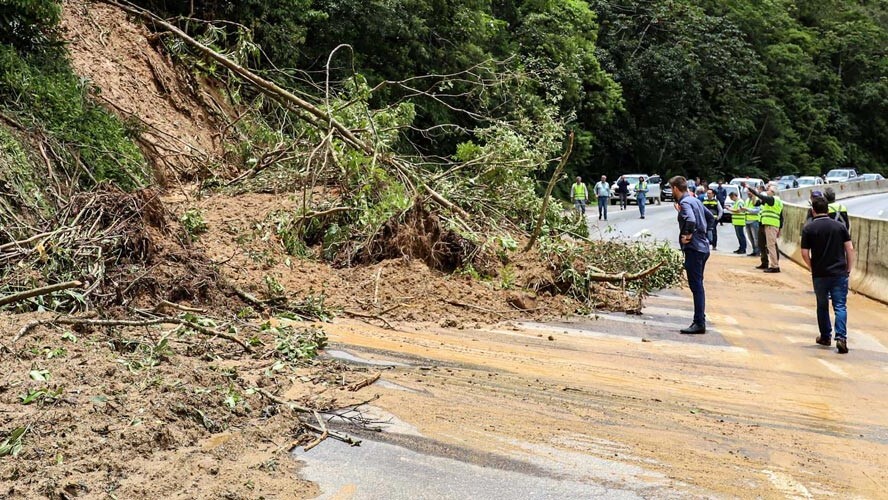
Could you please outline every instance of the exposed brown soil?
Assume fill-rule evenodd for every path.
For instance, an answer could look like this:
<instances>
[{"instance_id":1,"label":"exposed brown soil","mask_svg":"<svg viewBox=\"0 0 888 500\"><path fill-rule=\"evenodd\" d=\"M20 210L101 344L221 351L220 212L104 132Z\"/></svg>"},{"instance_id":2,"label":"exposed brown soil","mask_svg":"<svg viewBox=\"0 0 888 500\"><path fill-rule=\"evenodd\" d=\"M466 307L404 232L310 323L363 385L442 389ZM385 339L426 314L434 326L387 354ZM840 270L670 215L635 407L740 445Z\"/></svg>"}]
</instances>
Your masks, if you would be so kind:
<instances>
[{"instance_id":1,"label":"exposed brown soil","mask_svg":"<svg viewBox=\"0 0 888 500\"><path fill-rule=\"evenodd\" d=\"M314 436L303 433L302 417L248 389L259 386L285 399L324 410L359 402L367 396L345 388L368 377L365 370L347 368L335 362L318 362L294 368L275 368L273 336L257 334L265 344L252 355L243 354L236 344L161 327L139 328L37 328L14 344L10 340L27 321L47 315L0 316L0 330L6 333L3 342L9 350L0 357L0 427L5 435L17 427L28 427L19 456L0 458L0 496L7 498L98 498L110 493L121 498L303 498L315 492L314 486L298 479L298 464L287 453L293 446L309 442ZM50 390L52 395L27 403L22 399L37 390Z\"/></svg>"},{"instance_id":2,"label":"exposed brown soil","mask_svg":"<svg viewBox=\"0 0 888 500\"><path fill-rule=\"evenodd\" d=\"M174 64L157 47L159 41L144 26L129 21L124 13L109 5L81 0L65 0L63 9L62 28L76 72L88 79L100 92L96 98L125 121L135 121L142 131L139 141L144 153L152 159L156 178L163 185L171 185L194 178L198 173L206 173L210 165L222 166L225 153L225 142L230 139L226 132L227 117L235 115L210 85L203 84Z\"/></svg>"},{"instance_id":3,"label":"exposed brown soil","mask_svg":"<svg viewBox=\"0 0 888 500\"><path fill-rule=\"evenodd\" d=\"M287 255L275 232L276 212L300 213L300 199L279 194L217 194L200 199L190 180L207 177L207 170L232 168L226 161L227 124L233 115L211 87L180 70L157 47L157 38L112 7L78 0L65 0L63 24L75 69L98 88L97 99L125 120L137 120L142 130L139 141L165 191L90 194L72 206L95 218L101 228L119 225L126 251L107 271L107 288L98 289L102 299L94 302L105 316L133 318L135 307L150 309L162 300L204 309L221 324L236 326L242 339L253 337L257 352L246 354L234 343L177 329L172 325L144 327L37 327L13 344L16 334L29 320L50 318L49 314L1 315L0 437L19 427L27 427L19 456L0 457L0 496L15 498L115 497L120 498L302 498L318 493L314 486L298 479L297 463L287 453L294 445L312 440L298 416L249 389L257 387L312 408L329 409L359 402L367 396L343 388L368 377L368 372L328 362L282 368L274 334L257 328L258 323L281 324L270 309L245 314L253 324L235 316L248 305L234 294L229 283L263 300L276 282L291 300L324 296L325 306L339 315L381 326L471 328L518 318L552 318L573 314L580 303L552 292L552 272L535 253L520 255L507 264L479 252L471 243L441 226L434 215L416 209L401 224L389 223L365 254L353 255L348 267ZM190 244L174 219L194 207L200 209L209 230ZM613 307L634 310L639 304L602 285L599 295ZM489 278L452 273L468 261ZM47 393L27 402L40 389Z\"/></svg>"}]
</instances>

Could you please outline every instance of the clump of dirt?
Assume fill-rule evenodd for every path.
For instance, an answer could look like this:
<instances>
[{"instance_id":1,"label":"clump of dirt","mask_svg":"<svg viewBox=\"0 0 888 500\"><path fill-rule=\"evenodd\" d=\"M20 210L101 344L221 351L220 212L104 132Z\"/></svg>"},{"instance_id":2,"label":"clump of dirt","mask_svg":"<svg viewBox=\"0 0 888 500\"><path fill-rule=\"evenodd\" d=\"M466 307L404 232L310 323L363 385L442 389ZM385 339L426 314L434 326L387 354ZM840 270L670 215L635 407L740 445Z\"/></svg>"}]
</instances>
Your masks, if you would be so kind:
<instances>
[{"instance_id":1,"label":"clump of dirt","mask_svg":"<svg viewBox=\"0 0 888 500\"><path fill-rule=\"evenodd\" d=\"M0 441L17 428L26 428L17 455L0 457L0 498L60 498L113 496L123 498L301 498L317 494L316 487L298 478L298 464L287 453L294 446L310 442L315 435L305 433L302 418L314 425L314 417L297 414L259 393L262 389L280 398L323 411L361 402L367 395L347 390L350 385L367 379L370 374L363 368L349 368L335 362L288 362L276 347L278 339L271 329L257 330L254 353L247 355L234 343L168 327L113 328L83 326L74 329L39 327L15 343L4 338L6 352L0 359ZM28 321L49 315L0 316L0 331L16 332Z\"/></svg>"},{"instance_id":2,"label":"clump of dirt","mask_svg":"<svg viewBox=\"0 0 888 500\"><path fill-rule=\"evenodd\" d=\"M402 216L390 219L374 239L371 244L364 246L356 262L351 262L357 264L376 262L392 259L418 260L423 262L430 268L449 273L476 261L483 261L477 245L452 230L443 228L439 218L417 203Z\"/></svg>"}]
</instances>

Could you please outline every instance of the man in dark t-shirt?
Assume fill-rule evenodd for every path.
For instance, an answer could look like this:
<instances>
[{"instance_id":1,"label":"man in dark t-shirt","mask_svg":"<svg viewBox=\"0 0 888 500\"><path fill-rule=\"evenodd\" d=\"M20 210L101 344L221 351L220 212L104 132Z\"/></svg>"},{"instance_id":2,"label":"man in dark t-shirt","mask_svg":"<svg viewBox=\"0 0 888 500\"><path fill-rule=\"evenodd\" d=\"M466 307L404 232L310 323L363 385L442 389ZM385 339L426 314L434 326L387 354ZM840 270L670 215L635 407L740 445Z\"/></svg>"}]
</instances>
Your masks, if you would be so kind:
<instances>
[{"instance_id":1,"label":"man in dark t-shirt","mask_svg":"<svg viewBox=\"0 0 888 500\"><path fill-rule=\"evenodd\" d=\"M816 299L817 320L820 333L816 340L819 345L831 346L831 334L833 329L829 318L829 302L832 301L835 318L835 335L838 352L843 354L848 352L847 341L847 310L846 306L849 276L853 267L855 255L850 235L845 225L829 217L829 206L826 198L818 197L811 200L814 217L802 230L801 241L802 256L812 273L813 283Z\"/></svg>"}]
</instances>

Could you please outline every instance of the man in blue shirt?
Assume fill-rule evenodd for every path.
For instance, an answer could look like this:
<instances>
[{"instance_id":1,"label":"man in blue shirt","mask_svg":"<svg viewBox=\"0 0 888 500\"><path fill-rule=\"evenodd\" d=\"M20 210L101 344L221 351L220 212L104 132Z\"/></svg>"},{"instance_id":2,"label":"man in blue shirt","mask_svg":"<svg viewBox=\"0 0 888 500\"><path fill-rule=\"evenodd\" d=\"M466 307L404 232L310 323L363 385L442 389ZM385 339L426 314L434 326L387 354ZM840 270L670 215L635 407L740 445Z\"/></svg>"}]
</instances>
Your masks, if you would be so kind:
<instances>
[{"instance_id":1,"label":"man in blue shirt","mask_svg":"<svg viewBox=\"0 0 888 500\"><path fill-rule=\"evenodd\" d=\"M687 328L681 330L681 334L702 334L706 331L705 308L705 294L703 282L705 266L710 254L709 242L707 238L707 232L710 226L714 227L715 220L711 212L707 210L699 200L688 192L688 182L683 176L676 176L669 180L678 213L678 221L680 232L680 245L685 257L684 264L690 288L692 292L694 305L694 314L693 323Z\"/></svg>"}]
</instances>

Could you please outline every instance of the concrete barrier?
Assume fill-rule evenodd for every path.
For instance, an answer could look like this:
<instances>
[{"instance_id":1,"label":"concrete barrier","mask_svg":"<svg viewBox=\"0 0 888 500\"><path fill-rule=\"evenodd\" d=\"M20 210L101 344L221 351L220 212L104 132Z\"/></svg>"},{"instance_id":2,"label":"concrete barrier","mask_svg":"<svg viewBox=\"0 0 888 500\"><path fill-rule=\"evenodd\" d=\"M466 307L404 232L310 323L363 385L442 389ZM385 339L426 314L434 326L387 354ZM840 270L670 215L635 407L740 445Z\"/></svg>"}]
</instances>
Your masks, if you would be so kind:
<instances>
[{"instance_id":1,"label":"concrete barrier","mask_svg":"<svg viewBox=\"0 0 888 500\"><path fill-rule=\"evenodd\" d=\"M888 180L876 180L874 181L866 181L828 184L785 190L780 192L781 199L785 202L800 204L807 204L811 192L815 190L824 191L826 187L832 187L836 193L836 199L884 193L888 192Z\"/></svg>"},{"instance_id":2,"label":"concrete barrier","mask_svg":"<svg viewBox=\"0 0 888 500\"><path fill-rule=\"evenodd\" d=\"M861 217L851 215L850 219L852 240L857 256L849 285L852 290L888 304L888 220ZM824 186L787 190L781 193L781 197L784 201L784 223L779 240L780 251L794 261L804 266L800 246L801 230L805 223L809 206L807 202L812 190L823 190ZM830 184L836 190L837 198L843 198L888 192L888 181L869 181L865 182Z\"/></svg>"}]
</instances>

